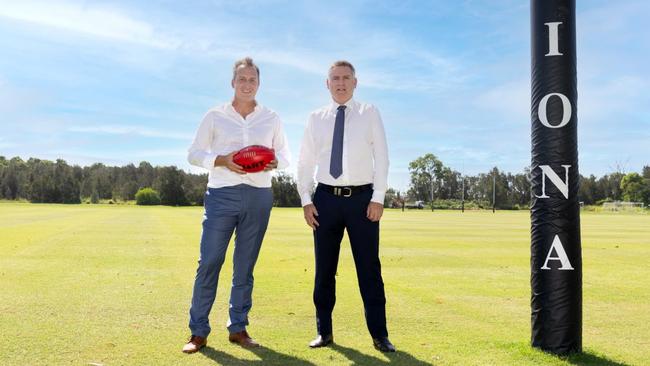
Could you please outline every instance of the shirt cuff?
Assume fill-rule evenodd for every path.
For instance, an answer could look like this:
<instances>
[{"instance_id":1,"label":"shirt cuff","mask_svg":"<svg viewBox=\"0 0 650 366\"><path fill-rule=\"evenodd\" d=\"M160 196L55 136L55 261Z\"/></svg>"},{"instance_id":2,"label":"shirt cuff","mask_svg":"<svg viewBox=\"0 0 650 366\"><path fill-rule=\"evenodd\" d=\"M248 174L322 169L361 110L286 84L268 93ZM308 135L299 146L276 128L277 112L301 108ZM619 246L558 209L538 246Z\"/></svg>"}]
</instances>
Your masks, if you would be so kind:
<instances>
[{"instance_id":1,"label":"shirt cuff","mask_svg":"<svg viewBox=\"0 0 650 366\"><path fill-rule=\"evenodd\" d=\"M301 195L301 203L303 207L312 203L311 196L309 193L304 193L302 194Z\"/></svg>"},{"instance_id":2,"label":"shirt cuff","mask_svg":"<svg viewBox=\"0 0 650 366\"><path fill-rule=\"evenodd\" d=\"M384 203L385 191L374 190L373 193L371 200L373 202L379 203L383 205Z\"/></svg>"},{"instance_id":3,"label":"shirt cuff","mask_svg":"<svg viewBox=\"0 0 650 366\"><path fill-rule=\"evenodd\" d=\"M215 166L215 161L218 156L218 154L208 154L204 159L202 164L205 169L212 170Z\"/></svg>"}]
</instances>

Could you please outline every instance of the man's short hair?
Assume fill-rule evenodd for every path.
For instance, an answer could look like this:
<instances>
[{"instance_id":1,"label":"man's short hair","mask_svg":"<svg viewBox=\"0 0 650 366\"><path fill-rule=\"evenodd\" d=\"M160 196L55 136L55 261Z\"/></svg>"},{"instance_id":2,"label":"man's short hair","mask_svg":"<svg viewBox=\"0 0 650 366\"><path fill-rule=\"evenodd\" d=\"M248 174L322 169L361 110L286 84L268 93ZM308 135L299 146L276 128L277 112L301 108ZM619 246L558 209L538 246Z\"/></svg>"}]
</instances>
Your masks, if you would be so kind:
<instances>
[{"instance_id":1,"label":"man's short hair","mask_svg":"<svg viewBox=\"0 0 650 366\"><path fill-rule=\"evenodd\" d=\"M353 65L348 61L344 60L337 60L339 61L335 61L330 67L330 71L335 67L343 66L348 67L351 69L353 76L355 75L355 69Z\"/></svg>"},{"instance_id":2,"label":"man's short hair","mask_svg":"<svg viewBox=\"0 0 650 366\"><path fill-rule=\"evenodd\" d=\"M258 66L254 63L252 58L248 57L244 58L236 61L233 67L233 80L235 80L236 76L237 69L241 66L248 67L254 67L257 73L258 78L258 80L260 76L260 72Z\"/></svg>"}]
</instances>

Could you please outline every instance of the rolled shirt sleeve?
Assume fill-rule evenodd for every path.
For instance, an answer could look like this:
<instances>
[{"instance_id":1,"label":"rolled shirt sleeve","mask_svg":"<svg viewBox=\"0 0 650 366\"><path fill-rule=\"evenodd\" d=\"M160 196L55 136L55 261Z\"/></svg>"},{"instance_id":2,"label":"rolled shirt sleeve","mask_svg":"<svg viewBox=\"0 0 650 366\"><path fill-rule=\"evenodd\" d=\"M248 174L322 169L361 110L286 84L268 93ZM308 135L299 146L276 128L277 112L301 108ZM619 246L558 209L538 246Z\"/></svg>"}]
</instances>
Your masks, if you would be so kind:
<instances>
[{"instance_id":1,"label":"rolled shirt sleeve","mask_svg":"<svg viewBox=\"0 0 650 366\"><path fill-rule=\"evenodd\" d=\"M211 152L211 145L213 133L213 117L211 112L207 112L199 126L192 144L188 150L188 154L187 159L190 164L208 169L209 170L214 167L214 162L218 155L218 154Z\"/></svg>"}]
</instances>

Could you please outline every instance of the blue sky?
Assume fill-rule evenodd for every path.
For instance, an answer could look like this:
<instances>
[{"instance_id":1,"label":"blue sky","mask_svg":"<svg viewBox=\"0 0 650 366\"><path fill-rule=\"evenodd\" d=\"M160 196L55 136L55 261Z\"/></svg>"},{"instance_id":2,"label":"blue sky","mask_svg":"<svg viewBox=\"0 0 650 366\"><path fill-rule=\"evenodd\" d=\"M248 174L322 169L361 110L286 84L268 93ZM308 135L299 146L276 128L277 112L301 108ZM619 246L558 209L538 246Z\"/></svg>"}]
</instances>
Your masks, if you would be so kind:
<instances>
[{"instance_id":1,"label":"blue sky","mask_svg":"<svg viewBox=\"0 0 650 366\"><path fill-rule=\"evenodd\" d=\"M261 83L258 101L277 111L283 119L295 158L308 112L330 101L324 82L330 62L346 58L356 65L359 85L354 98L378 105L385 123L391 156L390 185L403 190L408 186L408 162L428 152L436 154L447 166L471 175L496 167L518 173L530 164L530 57L529 2L524 0L462 1L217 1L0 1L0 155L66 160L84 166L98 161L115 166L147 160L156 165L174 165L196 172L185 160L186 150L204 113L212 106L232 99L231 66L234 60L249 55L261 66ZM638 171L650 162L650 27L647 20L650 4L647 0L599 1L577 1L578 109L580 172L599 176L615 170Z\"/></svg>"}]
</instances>

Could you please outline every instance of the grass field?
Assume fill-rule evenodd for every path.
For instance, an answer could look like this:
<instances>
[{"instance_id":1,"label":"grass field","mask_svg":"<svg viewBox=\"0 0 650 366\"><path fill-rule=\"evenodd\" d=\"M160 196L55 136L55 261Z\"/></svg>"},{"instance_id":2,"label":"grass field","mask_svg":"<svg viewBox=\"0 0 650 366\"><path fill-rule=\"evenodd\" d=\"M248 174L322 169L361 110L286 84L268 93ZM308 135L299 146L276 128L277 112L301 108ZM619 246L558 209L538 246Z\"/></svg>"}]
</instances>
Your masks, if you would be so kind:
<instances>
[{"instance_id":1,"label":"grass field","mask_svg":"<svg viewBox=\"0 0 650 366\"><path fill-rule=\"evenodd\" d=\"M213 330L205 352L188 356L179 351L188 336L187 313L196 266L202 209L100 205L56 205L1 203L0 210L0 365L385 365L649 365L650 359L650 215L582 214L584 298L583 342L585 353L562 359L530 348L529 212L471 212L387 211L382 222L381 253L387 296L388 328L398 353L385 355L373 349L364 323L362 305L347 239L342 247L334 322L335 347L311 350L306 343L316 334L311 296L314 266L311 236L299 209L274 209L255 274L254 302L249 332L266 347L256 350L244 350L228 343L225 326L232 262L228 258L222 273L217 299L211 315Z\"/></svg>"}]
</instances>

